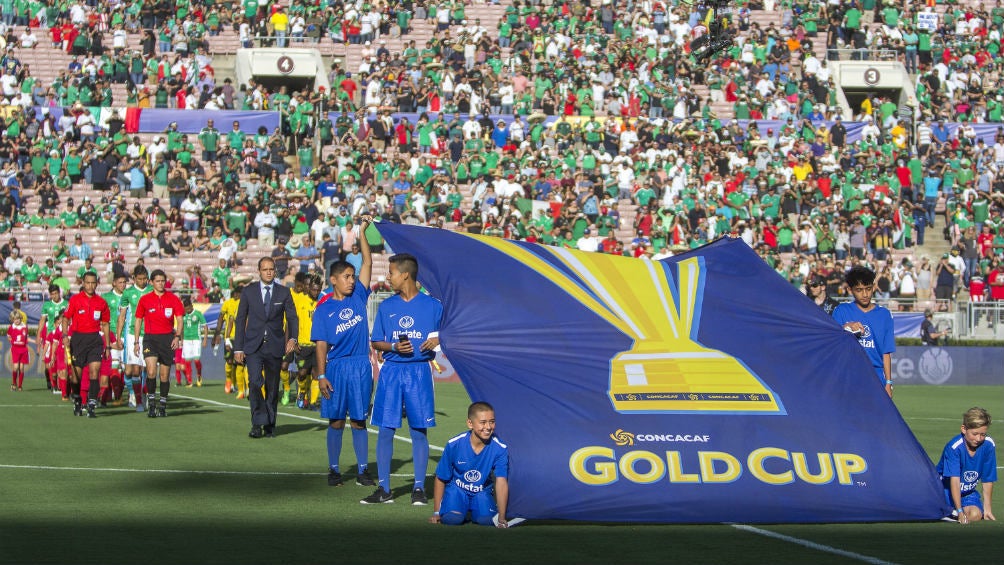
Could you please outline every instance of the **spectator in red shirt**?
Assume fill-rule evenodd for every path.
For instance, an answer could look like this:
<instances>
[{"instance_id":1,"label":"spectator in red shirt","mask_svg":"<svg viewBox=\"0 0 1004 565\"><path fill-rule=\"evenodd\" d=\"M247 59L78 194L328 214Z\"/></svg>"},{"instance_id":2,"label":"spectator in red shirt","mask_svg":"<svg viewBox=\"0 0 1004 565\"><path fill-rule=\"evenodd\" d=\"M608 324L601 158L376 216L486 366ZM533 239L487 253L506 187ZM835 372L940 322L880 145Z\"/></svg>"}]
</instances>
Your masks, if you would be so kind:
<instances>
[{"instance_id":1,"label":"spectator in red shirt","mask_svg":"<svg viewBox=\"0 0 1004 565\"><path fill-rule=\"evenodd\" d=\"M194 295L193 300L197 302L205 302L205 297L207 293L206 284L201 272L201 267L197 264L186 269L187 278L186 279L188 288L191 290Z\"/></svg>"},{"instance_id":2,"label":"spectator in red shirt","mask_svg":"<svg viewBox=\"0 0 1004 565\"><path fill-rule=\"evenodd\" d=\"M355 101L355 94L358 89L358 85L356 83L351 77L351 73L346 73L345 78L340 82L338 86L345 92L349 101Z\"/></svg>"},{"instance_id":3,"label":"spectator in red shirt","mask_svg":"<svg viewBox=\"0 0 1004 565\"><path fill-rule=\"evenodd\" d=\"M166 290L167 276L163 270L157 269L150 275L154 291L142 296L138 302L135 315L138 320L143 320L143 324L134 324L134 355L140 355L140 330L142 325L144 330L143 345L143 356L147 370L148 408L149 418L165 417L170 384L169 377L171 367L174 362L174 350L182 346L182 319L184 315L184 308L180 299L173 293ZM158 405L154 394L158 375L160 383L160 396Z\"/></svg>"},{"instance_id":4,"label":"spectator in red shirt","mask_svg":"<svg viewBox=\"0 0 1004 565\"><path fill-rule=\"evenodd\" d=\"M772 249L776 250L777 246L777 229L772 218L767 218L762 226L762 241Z\"/></svg>"},{"instance_id":5,"label":"spectator in red shirt","mask_svg":"<svg viewBox=\"0 0 1004 565\"><path fill-rule=\"evenodd\" d=\"M87 366L90 383L87 406L87 418L94 418L98 399L102 397L108 386L107 376L102 376L99 390L98 381L102 359L109 354L109 329L110 311L106 301L95 293L99 278L95 272L86 272L82 280L82 292L72 296L64 313L62 323L64 345L70 352L73 367L69 377L69 385L73 399L75 415L83 415L82 402L80 393L83 368Z\"/></svg>"},{"instance_id":6,"label":"spectator in red shirt","mask_svg":"<svg viewBox=\"0 0 1004 565\"><path fill-rule=\"evenodd\" d=\"M987 279L990 289L990 296L993 301L1004 301L1004 266L997 262L997 266L988 274Z\"/></svg>"},{"instance_id":7,"label":"spectator in red shirt","mask_svg":"<svg viewBox=\"0 0 1004 565\"><path fill-rule=\"evenodd\" d=\"M990 258L993 253L993 243L994 235L991 233L989 225L983 225L981 232L977 238L977 244L980 257Z\"/></svg>"},{"instance_id":8,"label":"spectator in red shirt","mask_svg":"<svg viewBox=\"0 0 1004 565\"><path fill-rule=\"evenodd\" d=\"M610 254L614 254L616 250L619 241L616 236L616 235L612 229L608 234L608 236L601 243L604 253Z\"/></svg>"}]
</instances>

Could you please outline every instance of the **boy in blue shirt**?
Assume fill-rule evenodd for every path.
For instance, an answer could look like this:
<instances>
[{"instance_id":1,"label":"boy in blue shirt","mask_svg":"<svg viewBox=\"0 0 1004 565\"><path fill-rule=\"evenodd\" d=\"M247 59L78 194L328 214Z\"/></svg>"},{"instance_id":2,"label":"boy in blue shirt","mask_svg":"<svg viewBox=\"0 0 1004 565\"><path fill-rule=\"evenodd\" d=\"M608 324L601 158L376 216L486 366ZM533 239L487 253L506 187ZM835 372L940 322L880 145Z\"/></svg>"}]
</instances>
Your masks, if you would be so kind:
<instances>
[{"instance_id":1,"label":"boy in blue shirt","mask_svg":"<svg viewBox=\"0 0 1004 565\"><path fill-rule=\"evenodd\" d=\"M874 290L875 273L867 268L859 266L850 269L845 278L845 282L854 299L853 302L841 304L834 309L832 316L845 330L854 334L867 354L879 379L883 382L888 395L892 397L891 362L891 355L895 350L894 328L891 314L886 308L879 306L872 301Z\"/></svg>"},{"instance_id":2,"label":"boy in blue shirt","mask_svg":"<svg viewBox=\"0 0 1004 565\"><path fill-rule=\"evenodd\" d=\"M427 428L435 426L433 379L430 364L439 345L439 333L443 307L438 300L420 292L417 284L418 262L412 255L398 254L389 258L389 283L397 294L383 301L379 306L371 336L371 346L383 354L384 363L381 368L373 403L371 424L378 427L377 450L378 489L360 502L364 504L392 503L394 499L390 493L390 476L394 435L402 423L402 405L406 410L412 443L415 477L411 500L412 505L424 505L428 503L424 488L428 463L429 447Z\"/></svg>"},{"instance_id":3,"label":"boy in blue shirt","mask_svg":"<svg viewBox=\"0 0 1004 565\"><path fill-rule=\"evenodd\" d=\"M320 300L313 315L310 339L316 343L316 359L318 388L321 395L321 417L330 420L326 440L329 465L328 486L340 486L343 482L339 466L343 432L347 414L350 421L352 442L357 461L356 483L361 486L376 486L368 471L368 434L365 423L373 390L372 368L369 353L367 307L372 270L372 259L368 243L362 238L362 266L358 269L344 261L336 261L329 266L329 279L333 290ZM369 223L369 217L363 219L361 229L365 230Z\"/></svg>"},{"instance_id":4,"label":"boy in blue shirt","mask_svg":"<svg viewBox=\"0 0 1004 565\"><path fill-rule=\"evenodd\" d=\"M992 497L993 485L997 477L997 467L994 441L986 434L992 418L984 408L974 407L964 412L961 434L951 439L946 445L936 468L944 486L946 500L953 510L947 520L957 520L963 525L984 519L996 520L992 510ZM983 483L983 501L976 487L979 482Z\"/></svg>"},{"instance_id":5,"label":"boy in blue shirt","mask_svg":"<svg viewBox=\"0 0 1004 565\"><path fill-rule=\"evenodd\" d=\"M468 409L467 427L469 431L452 438L448 443L437 466L434 493L434 512L429 522L450 525L462 525L470 512L472 522L482 525L504 528L508 527L506 516L508 497L508 447L494 435L496 421L493 407L485 402L474 402Z\"/></svg>"}]
</instances>

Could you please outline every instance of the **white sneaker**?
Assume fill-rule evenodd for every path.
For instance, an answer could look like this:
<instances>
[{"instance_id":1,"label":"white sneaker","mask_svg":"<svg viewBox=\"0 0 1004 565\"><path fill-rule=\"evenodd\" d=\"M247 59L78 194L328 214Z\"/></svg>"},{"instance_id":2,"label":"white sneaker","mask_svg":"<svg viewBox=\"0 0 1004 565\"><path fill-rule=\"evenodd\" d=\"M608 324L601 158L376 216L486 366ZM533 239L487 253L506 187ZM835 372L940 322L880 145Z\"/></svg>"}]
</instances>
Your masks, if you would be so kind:
<instances>
[{"instance_id":1,"label":"white sneaker","mask_svg":"<svg viewBox=\"0 0 1004 565\"><path fill-rule=\"evenodd\" d=\"M134 408L136 407L136 399L134 391L130 391L128 399L128 406Z\"/></svg>"}]
</instances>

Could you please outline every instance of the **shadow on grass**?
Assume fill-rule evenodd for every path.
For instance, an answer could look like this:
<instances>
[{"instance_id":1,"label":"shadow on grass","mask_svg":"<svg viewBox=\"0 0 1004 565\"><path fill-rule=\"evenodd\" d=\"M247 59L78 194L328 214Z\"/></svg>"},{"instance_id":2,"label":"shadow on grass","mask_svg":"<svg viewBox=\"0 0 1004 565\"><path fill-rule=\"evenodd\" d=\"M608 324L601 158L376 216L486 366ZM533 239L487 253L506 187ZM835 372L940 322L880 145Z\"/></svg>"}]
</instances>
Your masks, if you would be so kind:
<instances>
[{"instance_id":1,"label":"shadow on grass","mask_svg":"<svg viewBox=\"0 0 1004 565\"><path fill-rule=\"evenodd\" d=\"M322 422L313 423L277 424L275 430L276 436L280 436L293 434L301 432L315 432L324 430L329 426Z\"/></svg>"},{"instance_id":2,"label":"shadow on grass","mask_svg":"<svg viewBox=\"0 0 1004 565\"><path fill-rule=\"evenodd\" d=\"M209 407L201 408L196 408L194 404L189 404L188 407L179 404L169 403L167 409L168 417L178 417L208 414L214 414L222 412L224 410ZM111 408L102 409L97 412L98 417L108 417L128 415L132 415L138 417L146 417L146 411L139 412L134 408L129 408L113 407Z\"/></svg>"},{"instance_id":3,"label":"shadow on grass","mask_svg":"<svg viewBox=\"0 0 1004 565\"><path fill-rule=\"evenodd\" d=\"M827 565L848 562L848 558L716 525L604 525L556 522L526 524L508 531L471 525L450 527L427 524L429 508L402 507L402 499L391 505L364 506L354 503L326 509L325 517L304 513L294 516L274 510L251 489L266 485L253 480L241 508L226 516L228 509L193 506L186 515L152 513L134 521L123 515L81 520L0 519L0 563L134 563L141 555L143 564L178 563L239 563L243 565L318 562L320 555L337 555L339 561L364 561L368 563L470 563L472 550L496 563L658 563L675 562L693 564L769 563L779 565L808 563ZM798 528L799 535L825 544L834 528L855 541L842 548L905 564L940 562L956 545L959 528L939 528L933 525L872 524L864 525L822 525ZM141 553L123 547L113 551L80 551L107 537L110 531L117 540L143 540ZM989 560L993 547L981 547L978 552ZM312 541L308 543L279 543L292 538ZM771 525L770 529L784 532L788 527Z\"/></svg>"}]
</instances>

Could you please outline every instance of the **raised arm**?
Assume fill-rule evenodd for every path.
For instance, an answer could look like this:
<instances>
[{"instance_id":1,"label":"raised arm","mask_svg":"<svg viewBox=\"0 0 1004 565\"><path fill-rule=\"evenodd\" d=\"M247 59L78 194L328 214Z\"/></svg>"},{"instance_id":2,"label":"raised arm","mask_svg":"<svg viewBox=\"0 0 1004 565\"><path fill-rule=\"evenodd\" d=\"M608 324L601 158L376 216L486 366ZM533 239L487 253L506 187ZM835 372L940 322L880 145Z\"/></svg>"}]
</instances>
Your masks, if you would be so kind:
<instances>
[{"instance_id":1,"label":"raised arm","mask_svg":"<svg viewBox=\"0 0 1004 565\"><path fill-rule=\"evenodd\" d=\"M372 223L371 217L365 216L362 221L360 228L360 248L362 256L362 262L358 278L359 282L368 289L370 287L372 276L372 256L370 246L365 233Z\"/></svg>"}]
</instances>

